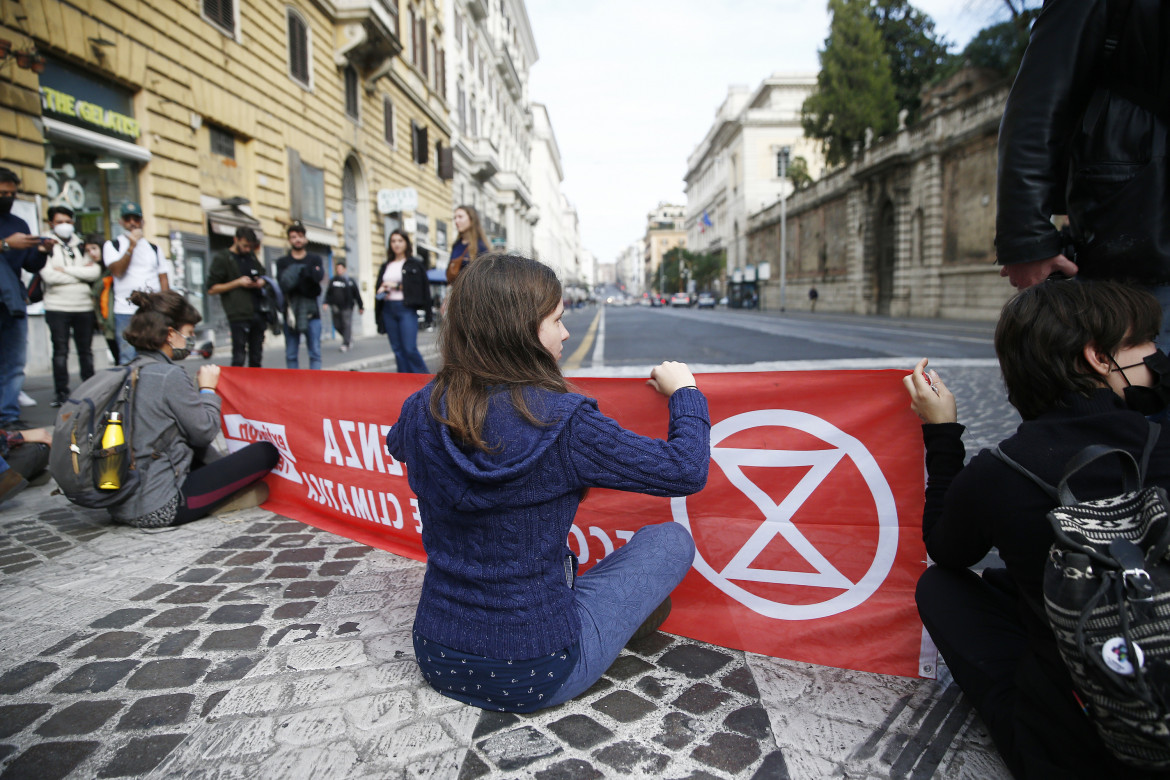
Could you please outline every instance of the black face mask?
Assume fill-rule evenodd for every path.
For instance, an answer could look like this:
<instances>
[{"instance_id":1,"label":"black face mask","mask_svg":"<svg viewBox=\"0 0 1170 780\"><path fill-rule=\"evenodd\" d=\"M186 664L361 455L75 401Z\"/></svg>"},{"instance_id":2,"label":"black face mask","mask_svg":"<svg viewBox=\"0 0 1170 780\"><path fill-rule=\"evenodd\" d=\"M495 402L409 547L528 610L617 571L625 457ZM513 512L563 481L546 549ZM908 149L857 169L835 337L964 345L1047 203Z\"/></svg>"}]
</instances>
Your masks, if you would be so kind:
<instances>
[{"instance_id":1,"label":"black face mask","mask_svg":"<svg viewBox=\"0 0 1170 780\"><path fill-rule=\"evenodd\" d=\"M185 347L177 348L172 347L171 361L180 361L185 359L194 351L195 345L195 341L193 336L187 336L185 340Z\"/></svg>"},{"instance_id":2,"label":"black face mask","mask_svg":"<svg viewBox=\"0 0 1170 780\"><path fill-rule=\"evenodd\" d=\"M15 195L5 195L0 197L0 215L6 215L10 213L15 200Z\"/></svg>"},{"instance_id":3,"label":"black face mask","mask_svg":"<svg viewBox=\"0 0 1170 780\"><path fill-rule=\"evenodd\" d=\"M1128 384L1124 391L1124 399L1128 408L1147 416L1159 413L1170 406L1170 358L1159 349L1142 360L1155 379L1154 386L1148 387L1131 385L1122 368L1118 366L1119 371Z\"/></svg>"}]
</instances>

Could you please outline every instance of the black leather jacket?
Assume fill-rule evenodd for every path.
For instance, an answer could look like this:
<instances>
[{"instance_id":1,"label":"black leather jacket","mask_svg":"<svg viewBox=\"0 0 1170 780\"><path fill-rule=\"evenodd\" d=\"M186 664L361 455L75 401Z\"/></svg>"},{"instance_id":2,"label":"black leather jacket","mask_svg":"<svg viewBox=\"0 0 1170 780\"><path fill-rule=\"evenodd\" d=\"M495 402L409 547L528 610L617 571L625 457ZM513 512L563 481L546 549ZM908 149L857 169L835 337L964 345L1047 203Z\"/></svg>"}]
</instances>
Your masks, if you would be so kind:
<instances>
[{"instance_id":1,"label":"black leather jacket","mask_svg":"<svg viewBox=\"0 0 1170 780\"><path fill-rule=\"evenodd\" d=\"M1047 0L1032 30L1031 39L1006 105L999 138L996 247L999 264L1014 264L1044 259L1065 251L1067 242L1050 222L1052 214L1068 214L1081 276L1132 279L1149 282L1170 282L1170 234L1152 235L1148 225L1170 225L1170 183L1166 176L1166 83L1170 53L1170 4L1156 0L1132 0L1115 54L1106 55L1107 0ZM1161 120L1150 107L1160 105Z\"/></svg>"},{"instance_id":2,"label":"black leather jacket","mask_svg":"<svg viewBox=\"0 0 1170 780\"><path fill-rule=\"evenodd\" d=\"M403 266L402 290L403 294L403 304L406 308L418 311L428 309L431 305L430 289L425 266L420 258L413 256L407 258ZM375 301L375 314L376 326L379 333L385 333L382 317L384 302L379 296ZM375 278L375 289L379 286L390 260L386 260L380 267Z\"/></svg>"}]
</instances>

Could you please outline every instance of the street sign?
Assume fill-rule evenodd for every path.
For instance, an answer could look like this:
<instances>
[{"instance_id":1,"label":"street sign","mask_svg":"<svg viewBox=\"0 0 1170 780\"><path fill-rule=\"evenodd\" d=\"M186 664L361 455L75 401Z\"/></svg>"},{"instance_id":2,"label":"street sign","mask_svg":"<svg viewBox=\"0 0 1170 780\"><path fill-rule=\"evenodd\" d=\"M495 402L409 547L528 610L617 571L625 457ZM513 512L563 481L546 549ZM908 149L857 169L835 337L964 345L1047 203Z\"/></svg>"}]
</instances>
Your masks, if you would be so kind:
<instances>
[{"instance_id":1,"label":"street sign","mask_svg":"<svg viewBox=\"0 0 1170 780\"><path fill-rule=\"evenodd\" d=\"M379 213L386 214L397 212L414 211L418 208L419 197L416 189L408 187L400 189L382 189L377 192L377 206Z\"/></svg>"}]
</instances>

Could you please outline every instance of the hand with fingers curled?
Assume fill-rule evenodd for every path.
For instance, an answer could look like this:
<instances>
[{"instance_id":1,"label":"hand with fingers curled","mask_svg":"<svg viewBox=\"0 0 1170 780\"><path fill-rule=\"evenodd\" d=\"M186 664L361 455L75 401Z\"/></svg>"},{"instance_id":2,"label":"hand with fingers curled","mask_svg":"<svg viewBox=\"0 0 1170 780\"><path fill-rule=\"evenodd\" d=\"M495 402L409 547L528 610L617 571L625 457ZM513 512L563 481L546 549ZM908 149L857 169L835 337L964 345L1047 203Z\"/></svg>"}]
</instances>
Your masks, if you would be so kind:
<instances>
[{"instance_id":1,"label":"hand with fingers curled","mask_svg":"<svg viewBox=\"0 0 1170 780\"><path fill-rule=\"evenodd\" d=\"M663 395L669 397L677 390L686 387L696 387L695 378L685 363L674 361L666 361L652 369L650 378L646 383Z\"/></svg>"},{"instance_id":2,"label":"hand with fingers curled","mask_svg":"<svg viewBox=\"0 0 1170 780\"><path fill-rule=\"evenodd\" d=\"M929 359L923 358L914 368L911 374L907 375L902 379L911 398L911 408L925 424L933 424L957 422L957 404L954 396L941 380L935 370L926 371Z\"/></svg>"}]
</instances>

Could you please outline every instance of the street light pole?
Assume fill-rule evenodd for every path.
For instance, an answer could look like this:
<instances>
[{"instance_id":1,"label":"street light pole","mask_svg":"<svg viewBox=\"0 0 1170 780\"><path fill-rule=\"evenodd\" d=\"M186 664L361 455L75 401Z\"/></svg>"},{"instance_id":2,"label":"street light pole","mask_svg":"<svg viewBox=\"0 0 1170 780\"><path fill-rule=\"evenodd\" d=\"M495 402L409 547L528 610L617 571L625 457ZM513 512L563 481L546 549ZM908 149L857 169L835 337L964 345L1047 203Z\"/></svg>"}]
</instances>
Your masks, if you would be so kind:
<instances>
[{"instance_id":1,"label":"street light pole","mask_svg":"<svg viewBox=\"0 0 1170 780\"><path fill-rule=\"evenodd\" d=\"M780 260L780 311L785 312L786 298L786 202L785 182L789 160L790 146L781 147L780 154L781 203L780 239L781 243Z\"/></svg>"}]
</instances>

